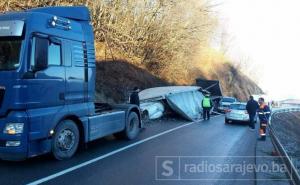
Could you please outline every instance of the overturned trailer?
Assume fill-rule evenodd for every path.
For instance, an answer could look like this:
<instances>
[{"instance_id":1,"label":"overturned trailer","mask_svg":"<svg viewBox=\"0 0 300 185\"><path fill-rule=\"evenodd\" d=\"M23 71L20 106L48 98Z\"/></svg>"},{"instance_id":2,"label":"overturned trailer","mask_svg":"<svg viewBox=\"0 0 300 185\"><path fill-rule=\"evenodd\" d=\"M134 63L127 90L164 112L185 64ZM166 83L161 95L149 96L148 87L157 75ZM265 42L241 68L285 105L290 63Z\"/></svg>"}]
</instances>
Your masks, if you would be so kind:
<instances>
[{"instance_id":1,"label":"overturned trailer","mask_svg":"<svg viewBox=\"0 0 300 185\"><path fill-rule=\"evenodd\" d=\"M168 86L166 87L159 87L147 89L140 92L139 95L141 102L141 109L143 115L150 119L156 119L162 117L166 109L166 106L187 120L194 121L200 118L202 111L201 103L204 95L200 92L201 88L196 86Z\"/></svg>"},{"instance_id":2,"label":"overturned trailer","mask_svg":"<svg viewBox=\"0 0 300 185\"><path fill-rule=\"evenodd\" d=\"M197 79L196 80L196 85L201 87L203 92L209 92L212 98L214 99L221 98L223 95L222 90L220 84L221 83L217 80L207 80L199 78Z\"/></svg>"},{"instance_id":3,"label":"overturned trailer","mask_svg":"<svg viewBox=\"0 0 300 185\"><path fill-rule=\"evenodd\" d=\"M212 101L214 102L214 111L218 111L217 110L219 106L220 100L222 99L223 95L222 89L219 81L217 80L208 80L199 78L197 79L196 80L196 85L201 87L201 90L203 93L208 92L210 93Z\"/></svg>"}]
</instances>

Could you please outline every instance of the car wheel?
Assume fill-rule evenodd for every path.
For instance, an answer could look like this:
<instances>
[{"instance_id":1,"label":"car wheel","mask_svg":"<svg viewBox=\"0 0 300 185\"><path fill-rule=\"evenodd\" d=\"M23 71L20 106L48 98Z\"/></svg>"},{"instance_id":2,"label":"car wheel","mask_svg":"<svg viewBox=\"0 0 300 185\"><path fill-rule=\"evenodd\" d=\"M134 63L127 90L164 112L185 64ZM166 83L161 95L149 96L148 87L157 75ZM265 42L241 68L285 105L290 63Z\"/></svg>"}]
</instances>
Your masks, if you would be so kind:
<instances>
[{"instance_id":1,"label":"car wheel","mask_svg":"<svg viewBox=\"0 0 300 185\"><path fill-rule=\"evenodd\" d=\"M74 155L77 150L79 143L79 132L78 128L74 122L70 120L66 120L59 123L54 132L54 135L52 139L52 153L54 157L58 160L62 160L70 158Z\"/></svg>"},{"instance_id":2,"label":"car wheel","mask_svg":"<svg viewBox=\"0 0 300 185\"><path fill-rule=\"evenodd\" d=\"M230 123L228 119L225 118L225 123L228 124Z\"/></svg>"}]
</instances>

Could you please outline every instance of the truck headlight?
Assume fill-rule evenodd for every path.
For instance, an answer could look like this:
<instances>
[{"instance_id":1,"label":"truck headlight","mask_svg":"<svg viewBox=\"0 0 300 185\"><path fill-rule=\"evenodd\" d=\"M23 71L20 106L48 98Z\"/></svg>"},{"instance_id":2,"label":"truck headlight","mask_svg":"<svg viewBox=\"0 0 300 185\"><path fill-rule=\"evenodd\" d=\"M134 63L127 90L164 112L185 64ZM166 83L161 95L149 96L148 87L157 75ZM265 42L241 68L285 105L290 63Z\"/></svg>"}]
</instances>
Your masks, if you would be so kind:
<instances>
[{"instance_id":1,"label":"truck headlight","mask_svg":"<svg viewBox=\"0 0 300 185\"><path fill-rule=\"evenodd\" d=\"M16 147L21 145L21 142L19 141L7 141L6 143L6 147Z\"/></svg>"},{"instance_id":2,"label":"truck headlight","mask_svg":"<svg viewBox=\"0 0 300 185\"><path fill-rule=\"evenodd\" d=\"M11 135L19 134L23 133L24 123L7 123L4 130L4 133Z\"/></svg>"}]
</instances>

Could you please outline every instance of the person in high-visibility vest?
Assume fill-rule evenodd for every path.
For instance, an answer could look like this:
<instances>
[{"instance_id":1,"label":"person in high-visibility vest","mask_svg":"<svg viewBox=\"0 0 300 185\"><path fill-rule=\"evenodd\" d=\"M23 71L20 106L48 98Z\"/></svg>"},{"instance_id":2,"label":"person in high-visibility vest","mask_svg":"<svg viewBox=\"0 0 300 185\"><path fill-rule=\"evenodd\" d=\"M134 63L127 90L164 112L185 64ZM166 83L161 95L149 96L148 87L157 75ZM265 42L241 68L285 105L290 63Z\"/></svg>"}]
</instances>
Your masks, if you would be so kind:
<instances>
[{"instance_id":1,"label":"person in high-visibility vest","mask_svg":"<svg viewBox=\"0 0 300 185\"><path fill-rule=\"evenodd\" d=\"M209 120L210 118L210 111L213 105L212 100L211 102L210 96L209 94L205 94L205 96L202 101L203 115L203 119L205 120Z\"/></svg>"},{"instance_id":2,"label":"person in high-visibility vest","mask_svg":"<svg viewBox=\"0 0 300 185\"><path fill-rule=\"evenodd\" d=\"M269 120L271 113L271 111L269 107L265 102L264 98L259 98L258 104L259 103L258 115L260 122L260 132L259 130L260 138L261 140L265 140L266 138L266 131Z\"/></svg>"}]
</instances>

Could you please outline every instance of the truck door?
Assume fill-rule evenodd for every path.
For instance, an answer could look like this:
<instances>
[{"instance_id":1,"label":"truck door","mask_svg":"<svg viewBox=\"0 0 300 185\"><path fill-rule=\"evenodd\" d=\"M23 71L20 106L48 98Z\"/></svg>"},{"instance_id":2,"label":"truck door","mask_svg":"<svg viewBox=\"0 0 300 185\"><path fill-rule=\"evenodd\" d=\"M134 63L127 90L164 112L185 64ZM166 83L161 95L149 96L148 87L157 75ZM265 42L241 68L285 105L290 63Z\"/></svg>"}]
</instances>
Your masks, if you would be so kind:
<instances>
[{"instance_id":1,"label":"truck door","mask_svg":"<svg viewBox=\"0 0 300 185\"><path fill-rule=\"evenodd\" d=\"M34 36L32 40L31 55L31 60L30 62L32 71L34 71L34 77L30 78L26 80L30 86L30 91L27 91L25 96L27 96L28 101L31 107L48 107L55 106L64 105L65 79L65 70L62 64L62 52L61 41L58 39L50 38ZM37 60L41 60L38 63ZM43 66L40 64L43 63Z\"/></svg>"},{"instance_id":2,"label":"truck door","mask_svg":"<svg viewBox=\"0 0 300 185\"><path fill-rule=\"evenodd\" d=\"M69 52L65 52L66 55L70 55L71 56L67 56L71 61L69 67L66 67L66 104L82 103L86 102L87 91L86 68L86 53L83 42L72 41L68 41L66 48Z\"/></svg>"}]
</instances>

